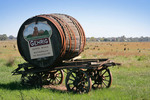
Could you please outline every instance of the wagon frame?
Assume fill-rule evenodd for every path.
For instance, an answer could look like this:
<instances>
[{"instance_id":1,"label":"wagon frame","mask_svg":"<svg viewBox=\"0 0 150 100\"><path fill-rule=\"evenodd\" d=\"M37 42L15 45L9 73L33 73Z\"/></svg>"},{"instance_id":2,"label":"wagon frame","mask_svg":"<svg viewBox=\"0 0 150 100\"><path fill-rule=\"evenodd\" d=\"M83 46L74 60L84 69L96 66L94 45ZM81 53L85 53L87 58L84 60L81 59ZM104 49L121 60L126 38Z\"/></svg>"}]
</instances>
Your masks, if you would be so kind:
<instances>
[{"instance_id":1,"label":"wagon frame","mask_svg":"<svg viewBox=\"0 0 150 100\"><path fill-rule=\"evenodd\" d=\"M109 69L109 67L113 66L120 65L120 63L116 63L108 59L78 59L74 60L64 61L61 63L56 67L50 67L44 68L40 67L40 68L35 67L28 63L18 64L18 68L13 71L12 74L15 75L22 75L21 78L21 84L24 85L29 86L42 87L43 85L47 85L51 84L54 85L58 85L62 83L64 79L64 72L68 73L66 75L66 77L65 84L68 91L80 93L88 93L93 87L93 89L104 88L108 88L111 86L112 82L112 75Z\"/></svg>"}]
</instances>

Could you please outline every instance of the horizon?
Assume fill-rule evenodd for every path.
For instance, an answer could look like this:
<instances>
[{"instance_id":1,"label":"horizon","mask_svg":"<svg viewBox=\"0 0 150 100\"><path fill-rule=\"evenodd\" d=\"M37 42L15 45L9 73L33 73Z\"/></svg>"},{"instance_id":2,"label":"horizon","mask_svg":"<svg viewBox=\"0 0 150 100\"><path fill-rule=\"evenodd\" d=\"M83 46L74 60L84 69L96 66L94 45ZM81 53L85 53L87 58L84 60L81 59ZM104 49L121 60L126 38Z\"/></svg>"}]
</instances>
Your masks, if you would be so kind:
<instances>
[{"instance_id":1,"label":"horizon","mask_svg":"<svg viewBox=\"0 0 150 100\"><path fill-rule=\"evenodd\" d=\"M86 38L92 38L90 37L99 38L114 38L123 37L124 36L126 38L142 38L140 37L146 38L146 37L150 38L150 36L145 36L133 37L128 37L124 35L120 36L112 37L114 36L110 37L93 37L95 36L87 37L86 35ZM6 33L7 37L12 36L14 35L7 35ZM13 36L16 38L17 38L17 36ZM4 35L5 34L0 34L0 35Z\"/></svg>"},{"instance_id":2,"label":"horizon","mask_svg":"<svg viewBox=\"0 0 150 100\"><path fill-rule=\"evenodd\" d=\"M148 0L123 0L125 1L117 0L108 0L106 1L102 0L96 1L98 0L89 1L91 0L84 0L80 1L80 0L73 1L65 0L61 1L57 0L58 1L46 0L42 1L40 0L36 0L36 2L33 0L27 0L23 1L15 0L6 0L1 2L0 7L0 11L1 15L0 17L1 21L0 26L1 27L0 34L7 34L7 36L12 35L16 37L17 37L18 31L20 27L27 19L40 14L57 13L61 13L69 15L77 19L83 28L85 32L86 37L118 37L122 36L129 37L150 37L150 19L149 21L150 14L150 10L149 12L150 6L150 1Z\"/></svg>"}]
</instances>

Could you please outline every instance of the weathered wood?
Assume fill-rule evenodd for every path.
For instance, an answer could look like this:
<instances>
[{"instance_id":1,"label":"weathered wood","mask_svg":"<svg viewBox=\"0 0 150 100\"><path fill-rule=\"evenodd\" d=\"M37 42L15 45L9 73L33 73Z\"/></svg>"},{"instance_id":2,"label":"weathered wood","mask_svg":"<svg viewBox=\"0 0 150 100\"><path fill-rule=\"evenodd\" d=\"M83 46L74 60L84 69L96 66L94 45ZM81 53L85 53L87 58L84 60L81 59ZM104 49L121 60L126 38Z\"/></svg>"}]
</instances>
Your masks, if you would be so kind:
<instances>
[{"instance_id":1,"label":"weathered wood","mask_svg":"<svg viewBox=\"0 0 150 100\"><path fill-rule=\"evenodd\" d=\"M49 71L63 69L94 69L98 70L104 68L104 69L109 67L112 66L120 65L120 63L116 63L111 61L108 59L92 59L94 60L90 59L81 59L83 60L71 61L66 61L55 67L51 68L42 68L40 67L36 68L31 65L28 63L19 64L18 66L20 66L17 69L12 72L14 76L15 75L21 74L34 73L42 72L47 71L45 72ZM24 71L21 70L23 67ZM89 60L91 61L88 61ZM95 64L92 64L93 63Z\"/></svg>"}]
</instances>

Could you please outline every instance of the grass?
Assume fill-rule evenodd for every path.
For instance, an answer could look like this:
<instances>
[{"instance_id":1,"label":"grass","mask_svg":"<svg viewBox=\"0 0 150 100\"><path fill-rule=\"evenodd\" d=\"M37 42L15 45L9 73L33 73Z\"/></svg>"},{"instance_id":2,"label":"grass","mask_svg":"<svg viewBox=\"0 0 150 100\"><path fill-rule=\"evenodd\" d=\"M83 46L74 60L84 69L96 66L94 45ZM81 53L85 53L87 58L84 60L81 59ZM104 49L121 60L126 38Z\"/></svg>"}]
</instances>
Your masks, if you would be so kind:
<instances>
[{"instance_id":1,"label":"grass","mask_svg":"<svg viewBox=\"0 0 150 100\"><path fill-rule=\"evenodd\" d=\"M55 100L59 99L64 100L71 100L69 99L75 100L79 99L80 100L132 100L148 100L150 97L150 87L149 82L150 84L150 79L149 77L150 75L149 70L150 72L150 67L138 67L134 66L127 68L129 67L118 67L110 68L111 71L113 75L113 83L111 87L107 89L103 89L93 90L87 94L75 94L67 92L56 90L46 89L44 88L40 89L30 88L24 87L20 85L20 76L11 76L11 72L13 69L12 67L8 67L4 66L0 68L1 73L0 74L1 78L0 79L0 99L9 100L21 100L19 99L26 100L42 100L40 99L44 100L51 99Z\"/></svg>"},{"instance_id":2,"label":"grass","mask_svg":"<svg viewBox=\"0 0 150 100\"><path fill-rule=\"evenodd\" d=\"M125 52L124 51L120 51L120 52L124 52L117 55L113 55L114 53L109 52L109 49L105 51L102 51L104 47L100 48L98 42L97 44L90 45L92 44L87 44L87 50L86 50L80 55L84 58L110 58L110 59L115 61L116 62L121 62L123 66L120 66L110 67L111 73L112 71L113 79L112 85L110 88L106 89L99 89L90 91L88 94L76 94L64 91L56 90L57 89L41 88L31 88L23 86L20 85L20 75L12 76L11 72L18 66L16 65L24 62L24 61L20 56L17 51L13 51L13 47L8 43L7 48L3 48L4 50L0 49L0 100L71 100L122 100L149 100L150 96L150 77L149 79L150 73L150 64L149 66L150 57L149 53L142 53L142 52L131 55L121 55ZM12 67L8 67L5 63L9 62L9 55L12 55L12 60L14 57L14 61ZM94 52L93 51L92 55L88 55L87 51L90 54L91 49L89 49L95 47ZM130 48L131 51L127 51L127 53L133 53L134 49ZM3 47L2 44L0 44L0 47ZM120 45L124 45L121 42ZM149 48L144 49L147 51L148 49ZM103 42L103 45L105 45L109 43L104 44ZM99 51L98 48L99 48L101 49ZM13 55L10 53L13 52ZM107 51L107 55L105 55L106 53ZM140 42L138 45L141 44ZM127 44L130 45L132 44ZM12 51L9 50L11 49ZM135 51L137 50L136 48ZM64 86L64 81L63 84Z\"/></svg>"}]
</instances>

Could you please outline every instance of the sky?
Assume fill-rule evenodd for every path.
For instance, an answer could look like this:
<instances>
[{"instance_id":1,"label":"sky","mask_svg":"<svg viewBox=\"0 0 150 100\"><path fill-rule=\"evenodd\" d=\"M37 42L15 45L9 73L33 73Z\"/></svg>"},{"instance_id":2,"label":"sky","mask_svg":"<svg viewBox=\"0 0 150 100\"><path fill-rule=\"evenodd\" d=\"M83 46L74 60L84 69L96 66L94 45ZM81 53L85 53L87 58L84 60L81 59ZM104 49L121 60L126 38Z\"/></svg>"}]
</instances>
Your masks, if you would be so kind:
<instances>
[{"instance_id":1,"label":"sky","mask_svg":"<svg viewBox=\"0 0 150 100\"><path fill-rule=\"evenodd\" d=\"M33 16L41 14L45 14L58 13L67 14L77 19L82 26L85 32L86 37L116 37L123 36L123 35L127 37L139 37L143 36L146 37L146 36L150 37L150 0L0 0L0 34L7 34L8 37L10 35L17 36L19 28L23 23L25 21L29 18L33 17Z\"/></svg>"}]
</instances>

